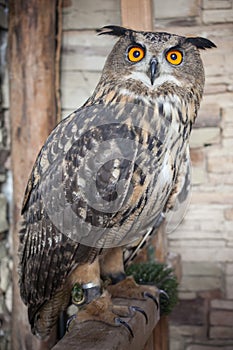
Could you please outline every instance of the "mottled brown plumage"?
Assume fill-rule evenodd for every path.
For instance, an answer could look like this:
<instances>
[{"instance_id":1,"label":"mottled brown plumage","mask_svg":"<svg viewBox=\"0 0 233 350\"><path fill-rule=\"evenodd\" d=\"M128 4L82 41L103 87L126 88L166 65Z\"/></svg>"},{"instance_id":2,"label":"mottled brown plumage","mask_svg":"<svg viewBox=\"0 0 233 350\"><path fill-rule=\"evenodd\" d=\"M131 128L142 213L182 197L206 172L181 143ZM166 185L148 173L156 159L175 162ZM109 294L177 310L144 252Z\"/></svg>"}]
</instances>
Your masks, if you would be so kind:
<instances>
[{"instance_id":1,"label":"mottled brown plumage","mask_svg":"<svg viewBox=\"0 0 233 350\"><path fill-rule=\"evenodd\" d=\"M100 80L93 94L83 106L65 119L53 130L39 154L29 180L22 209L23 223L20 234L19 263L21 297L28 307L29 319L33 333L45 339L56 322L60 311L66 309L70 301L72 287L77 282L87 287L91 283L97 294L87 297L86 303L100 293L100 274L118 280L124 276L121 246L130 246L148 232L161 219L161 214L174 205L177 197L184 188L185 180L188 176L189 162L188 142L190 133L197 114L204 87L204 71L198 50L216 46L211 41L201 38L188 38L167 33L138 32L120 27L108 26L103 33L118 36L118 40L108 57Z\"/></svg>"}]
</instances>

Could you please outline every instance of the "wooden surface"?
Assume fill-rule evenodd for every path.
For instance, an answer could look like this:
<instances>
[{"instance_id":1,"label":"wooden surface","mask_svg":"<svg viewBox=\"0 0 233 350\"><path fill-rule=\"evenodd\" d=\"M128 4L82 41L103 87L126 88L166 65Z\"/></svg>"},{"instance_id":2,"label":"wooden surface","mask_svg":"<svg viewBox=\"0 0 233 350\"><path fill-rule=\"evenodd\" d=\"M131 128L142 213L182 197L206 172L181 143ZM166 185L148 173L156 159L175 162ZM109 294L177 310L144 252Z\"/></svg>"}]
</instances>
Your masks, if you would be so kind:
<instances>
[{"instance_id":1,"label":"wooden surface","mask_svg":"<svg viewBox=\"0 0 233 350\"><path fill-rule=\"evenodd\" d=\"M20 214L23 197L27 181L38 152L49 134L57 122L57 103L56 98L57 94L56 63L59 59L59 53L56 49L56 35L57 25L56 21L57 11L57 0L47 0L9 0L9 66L10 88L10 111L12 134L12 162L14 199L12 232L13 236L13 253L14 259L13 282L12 345L12 350L28 350L47 349L47 344L39 342L31 333L28 323L26 308L22 302L19 293L17 267L18 233L20 225Z\"/></svg>"},{"instance_id":2,"label":"wooden surface","mask_svg":"<svg viewBox=\"0 0 233 350\"><path fill-rule=\"evenodd\" d=\"M152 17L153 13L152 8L152 1L150 0L121 0L121 9L122 25L126 27L128 27L132 29L139 30L151 31L153 27L153 21Z\"/></svg>"},{"instance_id":3,"label":"wooden surface","mask_svg":"<svg viewBox=\"0 0 233 350\"><path fill-rule=\"evenodd\" d=\"M156 234L152 239L151 243L155 248L155 256L156 260L162 263L166 263L167 261L167 256L168 252L167 247L167 243L166 226L165 219L161 224Z\"/></svg>"},{"instance_id":4,"label":"wooden surface","mask_svg":"<svg viewBox=\"0 0 233 350\"><path fill-rule=\"evenodd\" d=\"M155 327L153 337L154 342L152 350L168 350L169 346L169 330L168 317L162 316L157 326ZM152 239L152 244L155 248L155 254L156 260L162 263L166 263L167 261L167 257L168 253L167 248L167 237L165 227L165 221L164 221L159 228L157 233L153 240Z\"/></svg>"},{"instance_id":5,"label":"wooden surface","mask_svg":"<svg viewBox=\"0 0 233 350\"><path fill-rule=\"evenodd\" d=\"M154 330L153 334L154 346L151 350L167 350L169 347L169 329L168 319L166 316L162 316L160 320Z\"/></svg>"},{"instance_id":6,"label":"wooden surface","mask_svg":"<svg viewBox=\"0 0 233 350\"><path fill-rule=\"evenodd\" d=\"M53 347L53 350L62 350L66 349L73 350L117 350L115 349L124 350L142 350L153 332L153 330L159 319L159 311L156 306L156 305L152 299L148 298L144 301L142 300L124 299L118 298L113 300L114 304L118 305L133 306L138 306L146 312L148 318L148 322L147 324L144 316L139 312L135 312L131 318L123 318L129 325L133 331L134 337L131 336L128 330L125 326L113 326L97 321L88 321L81 323L79 323L74 319L71 330L67 333L57 345Z\"/></svg>"}]
</instances>

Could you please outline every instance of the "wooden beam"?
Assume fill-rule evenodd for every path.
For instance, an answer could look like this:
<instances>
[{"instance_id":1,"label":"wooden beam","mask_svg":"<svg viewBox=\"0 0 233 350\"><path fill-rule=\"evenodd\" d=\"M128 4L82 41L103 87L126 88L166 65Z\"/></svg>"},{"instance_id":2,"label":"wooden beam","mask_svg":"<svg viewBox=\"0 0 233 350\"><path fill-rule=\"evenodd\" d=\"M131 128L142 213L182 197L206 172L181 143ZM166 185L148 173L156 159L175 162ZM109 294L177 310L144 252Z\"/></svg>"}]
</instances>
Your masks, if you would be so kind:
<instances>
[{"instance_id":1,"label":"wooden beam","mask_svg":"<svg viewBox=\"0 0 233 350\"><path fill-rule=\"evenodd\" d=\"M20 214L23 197L28 178L37 155L46 138L57 122L57 91L58 87L57 71L59 56L59 50L55 48L60 39L56 37L57 33L57 14L61 9L61 1L53 0L9 0L9 66L10 88L10 111L12 134L12 164L14 197L12 233L13 241L13 255L14 259L13 280L12 345L13 350L49 349L49 344L39 342L31 333L28 323L26 308L22 302L19 294L17 269L18 261L17 253L18 249L18 232L20 228Z\"/></svg>"},{"instance_id":2,"label":"wooden beam","mask_svg":"<svg viewBox=\"0 0 233 350\"><path fill-rule=\"evenodd\" d=\"M136 30L140 30L151 31L153 28L153 12L152 1L150 0L121 0L121 11L122 25Z\"/></svg>"},{"instance_id":3,"label":"wooden beam","mask_svg":"<svg viewBox=\"0 0 233 350\"><path fill-rule=\"evenodd\" d=\"M134 337L131 336L128 329L124 326L113 326L97 321L88 321L81 323L74 320L71 326L71 331L66 333L66 334L51 350L62 350L66 349L73 350L113 350L117 349L124 350L142 350L146 343L159 319L159 312L154 301L149 298L145 300L136 300L119 298L115 299L113 298L113 303L118 306L124 305L125 306L139 306L146 314L148 318L148 324L145 318L140 312L135 312L131 318L123 318L128 324L133 331Z\"/></svg>"}]
</instances>

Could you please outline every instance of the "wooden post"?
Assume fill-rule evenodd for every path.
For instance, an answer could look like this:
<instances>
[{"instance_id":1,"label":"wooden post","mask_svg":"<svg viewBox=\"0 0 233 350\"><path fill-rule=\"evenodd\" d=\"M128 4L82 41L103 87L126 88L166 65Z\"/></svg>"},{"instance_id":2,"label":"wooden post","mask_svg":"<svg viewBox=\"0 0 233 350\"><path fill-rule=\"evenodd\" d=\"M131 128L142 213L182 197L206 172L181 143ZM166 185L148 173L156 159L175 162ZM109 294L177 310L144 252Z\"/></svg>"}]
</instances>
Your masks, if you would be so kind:
<instances>
[{"instance_id":1,"label":"wooden post","mask_svg":"<svg viewBox=\"0 0 233 350\"><path fill-rule=\"evenodd\" d=\"M153 19L152 15L153 13L152 0L121 0L121 10L122 24L123 26L138 30L153 31ZM144 350L168 350L168 321L167 317L162 317L155 329L151 337L146 345ZM152 243L155 248L155 255L156 259L160 262L166 262L167 254L167 240L165 230L165 226L166 225L162 224L159 229L155 238Z\"/></svg>"},{"instance_id":2,"label":"wooden post","mask_svg":"<svg viewBox=\"0 0 233 350\"><path fill-rule=\"evenodd\" d=\"M136 30L140 30L151 31L153 28L152 5L152 1L150 0L121 0L121 11L122 25Z\"/></svg>"},{"instance_id":3,"label":"wooden post","mask_svg":"<svg viewBox=\"0 0 233 350\"><path fill-rule=\"evenodd\" d=\"M169 332L168 317L164 316L162 316L158 324L155 328L153 334L154 346L153 350L168 350L169 346ZM163 222L160 226L155 237L154 238L151 243L155 248L155 254L156 260L162 263L166 263L167 261L167 238L165 228L165 221L163 221Z\"/></svg>"},{"instance_id":4,"label":"wooden post","mask_svg":"<svg viewBox=\"0 0 233 350\"><path fill-rule=\"evenodd\" d=\"M20 214L23 197L27 181L32 167L38 153L46 138L57 122L57 115L58 81L59 43L61 39L57 36L57 12L61 12L61 1L53 0L9 0L9 66L10 88L10 111L12 134L12 163L14 200L12 232L13 240L13 255L14 259L13 278L12 350L47 349L49 344L39 342L31 333L28 323L26 308L22 302L19 294L17 269L18 261L17 253L18 247L18 233L20 225Z\"/></svg>"}]
</instances>

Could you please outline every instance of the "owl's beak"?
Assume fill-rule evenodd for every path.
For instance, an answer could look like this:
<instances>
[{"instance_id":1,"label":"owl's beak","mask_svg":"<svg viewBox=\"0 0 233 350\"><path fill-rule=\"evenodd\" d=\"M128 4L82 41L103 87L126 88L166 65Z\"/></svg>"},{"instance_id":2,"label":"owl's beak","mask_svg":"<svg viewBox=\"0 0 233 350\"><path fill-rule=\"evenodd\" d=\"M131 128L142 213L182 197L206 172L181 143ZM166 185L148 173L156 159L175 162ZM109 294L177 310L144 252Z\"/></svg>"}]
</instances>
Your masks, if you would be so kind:
<instances>
[{"instance_id":1,"label":"owl's beak","mask_svg":"<svg viewBox=\"0 0 233 350\"><path fill-rule=\"evenodd\" d=\"M156 58L154 57L153 57L150 62L150 77L151 83L153 86L156 75L157 68L158 62Z\"/></svg>"}]
</instances>

